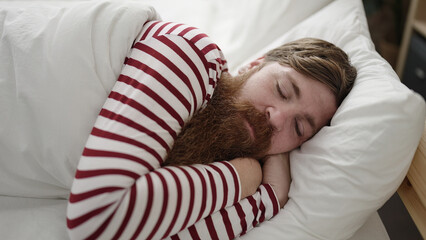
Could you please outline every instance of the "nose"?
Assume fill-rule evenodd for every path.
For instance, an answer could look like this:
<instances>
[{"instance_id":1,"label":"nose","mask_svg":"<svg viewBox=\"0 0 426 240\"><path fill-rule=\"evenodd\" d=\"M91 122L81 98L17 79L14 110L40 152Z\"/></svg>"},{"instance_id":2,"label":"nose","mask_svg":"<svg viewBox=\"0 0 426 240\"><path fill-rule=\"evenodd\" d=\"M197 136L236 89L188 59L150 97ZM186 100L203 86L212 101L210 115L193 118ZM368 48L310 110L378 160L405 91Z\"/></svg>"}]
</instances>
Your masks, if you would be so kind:
<instances>
[{"instance_id":1,"label":"nose","mask_svg":"<svg viewBox=\"0 0 426 240\"><path fill-rule=\"evenodd\" d=\"M267 118L269 122L274 128L278 132L284 129L285 125L288 121L287 121L289 118L291 114L291 111L285 111L285 109L283 109L275 107L267 107L265 113Z\"/></svg>"}]
</instances>

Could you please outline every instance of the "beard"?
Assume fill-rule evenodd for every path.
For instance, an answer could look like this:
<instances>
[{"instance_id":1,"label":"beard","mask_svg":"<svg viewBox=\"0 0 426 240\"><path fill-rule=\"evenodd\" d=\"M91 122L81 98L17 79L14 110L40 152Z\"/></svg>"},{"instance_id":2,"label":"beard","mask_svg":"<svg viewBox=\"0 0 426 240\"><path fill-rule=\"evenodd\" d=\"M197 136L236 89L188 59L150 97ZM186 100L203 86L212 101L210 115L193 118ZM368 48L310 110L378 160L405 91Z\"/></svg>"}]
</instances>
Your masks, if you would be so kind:
<instances>
[{"instance_id":1,"label":"beard","mask_svg":"<svg viewBox=\"0 0 426 240\"><path fill-rule=\"evenodd\" d=\"M246 157L258 159L264 158L270 147L273 128L269 123L265 114L258 111L253 105L248 102L241 102L237 100L241 88L245 82L255 71L250 71L247 73L233 78L229 73L223 73L219 81L212 98L205 108L198 111L184 126L181 132L176 139L172 148L169 153L163 165L177 165L206 164L218 161L227 161L235 158ZM252 128L250 132L248 125Z\"/></svg>"}]
</instances>

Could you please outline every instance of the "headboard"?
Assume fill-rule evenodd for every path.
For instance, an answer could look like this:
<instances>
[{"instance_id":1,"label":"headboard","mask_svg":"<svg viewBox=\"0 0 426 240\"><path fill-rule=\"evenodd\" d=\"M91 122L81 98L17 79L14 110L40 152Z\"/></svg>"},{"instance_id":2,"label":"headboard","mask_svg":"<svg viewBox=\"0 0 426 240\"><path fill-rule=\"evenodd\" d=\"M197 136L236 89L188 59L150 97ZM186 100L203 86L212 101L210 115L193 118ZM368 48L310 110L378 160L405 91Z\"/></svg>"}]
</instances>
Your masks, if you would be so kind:
<instances>
[{"instance_id":1,"label":"headboard","mask_svg":"<svg viewBox=\"0 0 426 240\"><path fill-rule=\"evenodd\" d=\"M399 188L398 193L408 211L416 225L423 238L426 238L426 170L426 127L423 131L423 134L418 147L415 154L410 168L408 172L407 176Z\"/></svg>"}]
</instances>

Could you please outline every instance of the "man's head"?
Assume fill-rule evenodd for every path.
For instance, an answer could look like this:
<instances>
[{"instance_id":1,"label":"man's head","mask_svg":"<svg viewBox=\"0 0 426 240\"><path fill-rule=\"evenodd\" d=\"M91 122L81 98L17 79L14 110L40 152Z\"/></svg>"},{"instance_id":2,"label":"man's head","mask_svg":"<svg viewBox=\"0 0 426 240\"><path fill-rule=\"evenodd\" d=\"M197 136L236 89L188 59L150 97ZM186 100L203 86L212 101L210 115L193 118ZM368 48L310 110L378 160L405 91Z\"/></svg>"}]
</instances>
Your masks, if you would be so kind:
<instances>
[{"instance_id":1,"label":"man's head","mask_svg":"<svg viewBox=\"0 0 426 240\"><path fill-rule=\"evenodd\" d=\"M258 111L263 112L274 129L271 146L267 153L274 154L290 151L309 139L324 126L328 124L340 104L352 88L356 75L356 69L350 64L347 54L331 43L318 39L306 38L285 44L266 53L265 56L249 64L246 70L250 76L242 87L239 100L251 102Z\"/></svg>"},{"instance_id":2,"label":"man's head","mask_svg":"<svg viewBox=\"0 0 426 240\"><path fill-rule=\"evenodd\" d=\"M236 78L224 73L219 82L211 101L205 109L195 115L184 128L178 138L166 162L168 164L208 163L213 161L230 160L237 157L246 157L261 158L267 155L287 152L299 146L314 135L319 129L328 124L339 105L352 88L356 75L356 69L350 65L348 57L343 51L332 44L318 39L302 39L286 44L270 51L263 57L252 62Z\"/></svg>"}]
</instances>

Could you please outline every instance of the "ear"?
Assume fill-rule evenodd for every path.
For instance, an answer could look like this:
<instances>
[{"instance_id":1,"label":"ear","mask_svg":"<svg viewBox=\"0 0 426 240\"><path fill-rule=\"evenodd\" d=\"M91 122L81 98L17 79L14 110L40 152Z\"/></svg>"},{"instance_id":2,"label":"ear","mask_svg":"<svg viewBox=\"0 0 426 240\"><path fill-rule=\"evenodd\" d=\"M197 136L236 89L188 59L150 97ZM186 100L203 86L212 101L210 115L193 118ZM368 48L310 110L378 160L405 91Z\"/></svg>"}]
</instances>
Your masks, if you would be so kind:
<instances>
[{"instance_id":1,"label":"ear","mask_svg":"<svg viewBox=\"0 0 426 240\"><path fill-rule=\"evenodd\" d=\"M257 58L257 59L242 67L238 70L238 74L242 74L261 64L264 62L264 56L263 56L259 58Z\"/></svg>"}]
</instances>

